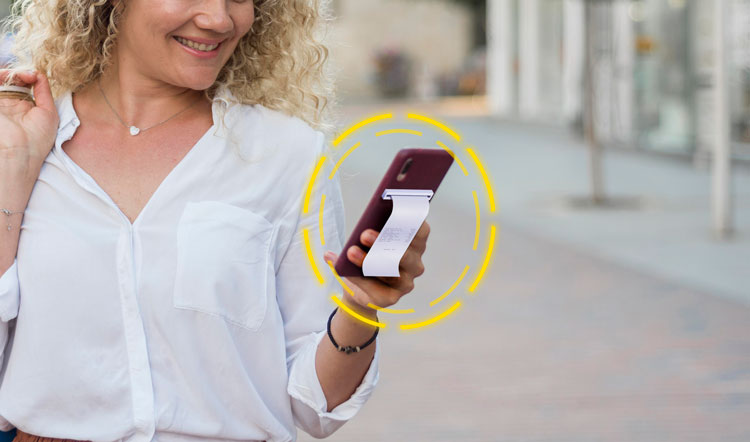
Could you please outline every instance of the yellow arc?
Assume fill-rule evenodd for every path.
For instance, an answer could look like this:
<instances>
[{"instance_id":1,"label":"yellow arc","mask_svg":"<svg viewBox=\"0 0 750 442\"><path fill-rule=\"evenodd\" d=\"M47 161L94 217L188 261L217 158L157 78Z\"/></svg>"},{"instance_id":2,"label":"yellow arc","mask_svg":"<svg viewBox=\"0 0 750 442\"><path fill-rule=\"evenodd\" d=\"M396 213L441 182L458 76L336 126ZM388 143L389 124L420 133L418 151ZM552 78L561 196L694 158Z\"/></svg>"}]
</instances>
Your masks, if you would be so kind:
<instances>
[{"instance_id":1,"label":"yellow arc","mask_svg":"<svg viewBox=\"0 0 750 442\"><path fill-rule=\"evenodd\" d=\"M332 295L331 298L340 308L348 313L352 316L361 321L371 325L383 328L387 326L385 323L378 322L370 319L361 315L353 310L348 306L341 301L336 295Z\"/></svg>"},{"instance_id":2,"label":"yellow arc","mask_svg":"<svg viewBox=\"0 0 750 442\"><path fill-rule=\"evenodd\" d=\"M441 129L453 137L456 141L460 141L460 137L458 133L448 127L444 124L438 121L428 117L421 115L413 113L408 113L406 118L414 119L426 122L435 126Z\"/></svg>"},{"instance_id":3,"label":"yellow arc","mask_svg":"<svg viewBox=\"0 0 750 442\"><path fill-rule=\"evenodd\" d=\"M466 265L460 276L458 278L449 289L440 296L431 302L430 301L430 306L433 306L449 295L460 283L469 269L469 265Z\"/></svg>"},{"instance_id":4,"label":"yellow arc","mask_svg":"<svg viewBox=\"0 0 750 442\"><path fill-rule=\"evenodd\" d=\"M321 285L325 284L325 281L315 262L310 242L309 233L309 229L305 227L303 230L303 238L307 255L308 256L308 260L315 275Z\"/></svg>"},{"instance_id":5,"label":"yellow arc","mask_svg":"<svg viewBox=\"0 0 750 442\"><path fill-rule=\"evenodd\" d=\"M492 188L491 183L487 174L481 162L475 152L470 148L465 148L474 161L480 173L483 180L488 193L489 205L490 212L495 212L495 203L494 194Z\"/></svg>"},{"instance_id":6,"label":"yellow arc","mask_svg":"<svg viewBox=\"0 0 750 442\"><path fill-rule=\"evenodd\" d=\"M450 315L461 305L461 301L457 301L445 311L427 320L415 323L405 324L401 324L400 327L402 330L413 329L425 326L436 322Z\"/></svg>"},{"instance_id":7,"label":"yellow arc","mask_svg":"<svg viewBox=\"0 0 750 442\"><path fill-rule=\"evenodd\" d=\"M345 131L338 137L332 142L335 147L349 135L358 129L371 123L379 120L388 119L392 117L392 113L383 114L371 117L357 123Z\"/></svg>"},{"instance_id":8,"label":"yellow arc","mask_svg":"<svg viewBox=\"0 0 750 442\"><path fill-rule=\"evenodd\" d=\"M473 292L476 288L483 276L486 270L490 260L492 252L495 239L495 234L496 226L491 224L490 229L490 237L487 251L483 262L479 272L477 276L474 281L469 288L469 292Z\"/></svg>"}]
</instances>

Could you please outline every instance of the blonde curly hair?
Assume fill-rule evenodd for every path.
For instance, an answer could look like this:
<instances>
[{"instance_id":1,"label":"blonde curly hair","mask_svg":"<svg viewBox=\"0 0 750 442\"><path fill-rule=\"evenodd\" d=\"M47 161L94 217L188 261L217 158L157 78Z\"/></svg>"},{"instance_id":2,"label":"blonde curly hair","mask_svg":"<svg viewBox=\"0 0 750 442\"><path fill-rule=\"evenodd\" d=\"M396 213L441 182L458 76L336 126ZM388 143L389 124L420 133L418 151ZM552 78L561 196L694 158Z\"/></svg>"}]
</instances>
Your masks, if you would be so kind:
<instances>
[{"instance_id":1,"label":"blonde curly hair","mask_svg":"<svg viewBox=\"0 0 750 442\"><path fill-rule=\"evenodd\" d=\"M330 19L327 0L254 0L255 19L250 30L239 42L233 54L219 73L214 84L203 92L212 101L219 88L226 87L236 99L236 104L258 104L301 119L314 128L330 136L333 131L334 84L326 63L330 51L315 35ZM117 40L118 22L125 7L123 1L99 0L17 0L12 6L11 15L2 22L3 31L14 33L13 54L16 58L9 67L13 71L35 69L46 74L49 78L53 96L57 97L67 90L75 91L99 77L111 62L111 55ZM13 82L12 73L5 83Z\"/></svg>"}]
</instances>

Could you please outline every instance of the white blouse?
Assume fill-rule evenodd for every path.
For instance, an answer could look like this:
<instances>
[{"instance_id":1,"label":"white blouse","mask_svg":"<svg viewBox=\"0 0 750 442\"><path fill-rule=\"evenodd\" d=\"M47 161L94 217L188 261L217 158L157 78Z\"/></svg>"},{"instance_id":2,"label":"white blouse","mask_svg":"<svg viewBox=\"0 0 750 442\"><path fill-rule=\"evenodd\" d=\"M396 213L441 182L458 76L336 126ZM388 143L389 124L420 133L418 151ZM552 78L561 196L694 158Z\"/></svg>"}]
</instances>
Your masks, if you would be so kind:
<instances>
[{"instance_id":1,"label":"white blouse","mask_svg":"<svg viewBox=\"0 0 750 442\"><path fill-rule=\"evenodd\" d=\"M0 278L0 344L5 344L0 389L0 430L16 428L41 436L98 441L296 441L296 426L317 438L327 437L355 415L370 396L378 380L379 342L367 373L351 398L330 412L315 370L315 355L320 339L327 339L326 322L335 305L329 295L342 292L333 277L321 286L309 267L301 234L303 226L318 232L318 210L301 211L307 180L325 146L324 135L302 121L257 104L228 107L225 128L217 119L223 91L212 103L214 124L171 171L132 224L100 186L62 150L61 145L71 138L80 124L69 92L55 100L61 120L54 146L42 166L23 218L16 261ZM326 247L339 253L344 241L344 214L339 181L318 178L311 201L326 193L324 216ZM243 158L236 154L230 140L238 141Z\"/></svg>"}]
</instances>

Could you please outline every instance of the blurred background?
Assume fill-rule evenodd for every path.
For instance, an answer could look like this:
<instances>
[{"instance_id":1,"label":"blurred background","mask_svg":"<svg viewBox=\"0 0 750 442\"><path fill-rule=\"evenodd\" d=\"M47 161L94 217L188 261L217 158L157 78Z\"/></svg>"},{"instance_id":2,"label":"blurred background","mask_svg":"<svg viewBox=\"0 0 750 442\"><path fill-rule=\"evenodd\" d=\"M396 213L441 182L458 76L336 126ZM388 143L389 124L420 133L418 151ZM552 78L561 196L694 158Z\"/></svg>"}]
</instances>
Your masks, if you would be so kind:
<instances>
[{"instance_id":1,"label":"blurred background","mask_svg":"<svg viewBox=\"0 0 750 442\"><path fill-rule=\"evenodd\" d=\"M463 284L450 297L464 300L460 309L436 326L408 334L392 328L379 336L382 353L379 385L363 410L329 439L340 441L750 441L750 43L750 0L331 0L329 5L335 18L326 37L341 99L340 132L366 117L392 111L397 118L414 111L443 122L461 134L461 142L448 143L471 169L465 146L477 150L493 183L498 210L484 215L479 250L466 249L474 237L472 190L478 191L484 208L488 198L474 168L468 179L454 166L433 200L428 218L432 231L425 259L427 270L400 306L416 308L425 319L445 309L423 307L455 281L463 264L477 265L485 255L490 222L499 228L490 266L478 291L470 295ZM366 141L348 157L341 169L349 230L353 226L396 150L406 146L436 147L437 132L423 139L408 134L372 135L387 126L376 124L338 146L340 155L357 139ZM425 125L402 118L398 127L427 130ZM7 12L7 0L0 0L0 17ZM315 440L300 432L299 441Z\"/></svg>"},{"instance_id":2,"label":"blurred background","mask_svg":"<svg viewBox=\"0 0 750 442\"><path fill-rule=\"evenodd\" d=\"M382 334L381 380L371 399L358 415L329 439L340 441L750 441L750 61L750 0L339 0L331 3L336 18L328 37L344 110L339 126L342 131L363 118L391 111L396 118L410 111L434 117L461 133L461 143L440 134L372 136L388 124L357 131L338 148L342 153L357 141L363 141L342 166L349 227L353 226L394 153L404 146L437 147L434 140L442 138L464 161L472 176L467 178L454 166L432 201L428 220L433 228L425 258L427 270L399 305L415 308L422 319L446 310L448 304L424 307L456 280L464 264L478 265L489 241L485 223L477 252L463 246L473 241L472 190L487 204L482 184L463 147L472 146L480 155L493 182L498 210L483 219L500 226L490 267L475 295L460 286L449 298L463 300L460 309L434 327L409 334L393 329ZM427 132L427 125L401 118L397 126ZM399 323L399 315L381 315L381 320Z\"/></svg>"}]
</instances>

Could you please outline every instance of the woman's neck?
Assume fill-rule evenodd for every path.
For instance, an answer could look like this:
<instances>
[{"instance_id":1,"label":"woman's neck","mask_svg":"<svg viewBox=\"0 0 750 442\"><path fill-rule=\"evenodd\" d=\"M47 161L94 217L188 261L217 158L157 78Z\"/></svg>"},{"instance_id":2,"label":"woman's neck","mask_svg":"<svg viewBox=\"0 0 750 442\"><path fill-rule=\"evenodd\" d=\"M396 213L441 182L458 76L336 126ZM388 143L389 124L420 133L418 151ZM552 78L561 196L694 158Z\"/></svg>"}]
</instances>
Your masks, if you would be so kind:
<instances>
[{"instance_id":1,"label":"woman's neck","mask_svg":"<svg viewBox=\"0 0 750 442\"><path fill-rule=\"evenodd\" d=\"M112 113L111 107L122 120L128 124L140 127L146 127L156 124L185 109L193 104L203 96L203 91L199 91L149 79L142 76L130 75L111 69L100 78L85 87L78 95L103 112L99 115L117 118Z\"/></svg>"}]
</instances>

